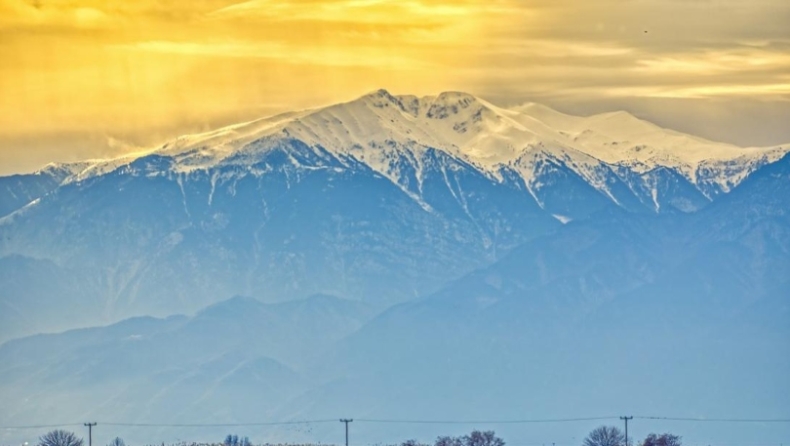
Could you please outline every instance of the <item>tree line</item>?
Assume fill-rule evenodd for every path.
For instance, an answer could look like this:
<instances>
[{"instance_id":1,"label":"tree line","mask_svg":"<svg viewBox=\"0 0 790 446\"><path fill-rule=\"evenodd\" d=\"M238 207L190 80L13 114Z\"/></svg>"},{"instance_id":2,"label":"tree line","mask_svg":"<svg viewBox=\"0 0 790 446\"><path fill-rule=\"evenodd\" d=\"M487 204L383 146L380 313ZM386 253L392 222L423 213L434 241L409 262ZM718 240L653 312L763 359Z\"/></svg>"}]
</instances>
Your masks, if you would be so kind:
<instances>
[{"instance_id":1,"label":"tree line","mask_svg":"<svg viewBox=\"0 0 790 446\"><path fill-rule=\"evenodd\" d=\"M439 436L432 445L427 443L421 443L416 440L406 440L398 446L506 446L505 441L496 435L494 431L481 431L475 430L467 435L454 437L450 436ZM612 426L600 426L589 433L585 438L580 446L634 446L630 439L627 445L625 436L619 428ZM37 446L84 446L84 441L75 434L64 430L53 430L40 437ZM670 433L659 434L651 433L636 446L682 446L681 437ZM229 433L221 443L200 444L196 443L183 443L178 446L254 446L248 438ZM116 437L106 446L127 446L122 438Z\"/></svg>"},{"instance_id":2,"label":"tree line","mask_svg":"<svg viewBox=\"0 0 790 446\"><path fill-rule=\"evenodd\" d=\"M581 446L632 446L631 439L628 439L628 444L626 445L626 440L624 434L619 428L612 426L601 426L588 433ZM681 440L680 436L668 433L660 434L651 433L637 446L682 446Z\"/></svg>"}]
</instances>

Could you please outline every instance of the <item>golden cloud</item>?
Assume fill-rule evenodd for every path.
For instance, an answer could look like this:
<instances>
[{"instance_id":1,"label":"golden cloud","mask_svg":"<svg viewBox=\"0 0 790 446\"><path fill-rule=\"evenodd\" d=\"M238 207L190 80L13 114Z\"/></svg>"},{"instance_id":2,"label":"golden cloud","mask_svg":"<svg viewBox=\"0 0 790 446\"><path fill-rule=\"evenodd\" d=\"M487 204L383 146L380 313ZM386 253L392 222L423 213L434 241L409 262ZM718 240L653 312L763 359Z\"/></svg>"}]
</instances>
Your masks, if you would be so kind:
<instances>
[{"instance_id":1,"label":"golden cloud","mask_svg":"<svg viewBox=\"0 0 790 446\"><path fill-rule=\"evenodd\" d=\"M406 93L425 94L458 89L514 101L532 96L576 98L729 98L734 101L748 96L783 102L788 96L790 61L790 3L774 0L723 3L718 9L701 2L588 0L257 0L233 3L223 0L164 2L149 0L0 0L0 152L18 148L3 141L40 138L40 144L57 140L55 135L101 133L88 144L108 144L107 135L121 135L133 145L145 145L160 137L257 117L263 113L348 99L380 87Z\"/></svg>"}]
</instances>

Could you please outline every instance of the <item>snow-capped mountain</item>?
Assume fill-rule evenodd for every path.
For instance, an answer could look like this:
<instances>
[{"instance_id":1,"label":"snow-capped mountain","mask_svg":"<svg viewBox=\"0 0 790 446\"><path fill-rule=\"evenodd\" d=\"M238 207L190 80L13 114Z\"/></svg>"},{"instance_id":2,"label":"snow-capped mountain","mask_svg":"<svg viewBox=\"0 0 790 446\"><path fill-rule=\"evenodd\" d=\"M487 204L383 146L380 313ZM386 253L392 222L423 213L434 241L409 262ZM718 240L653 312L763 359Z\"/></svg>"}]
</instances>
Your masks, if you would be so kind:
<instances>
[{"instance_id":1,"label":"snow-capped mountain","mask_svg":"<svg viewBox=\"0 0 790 446\"><path fill-rule=\"evenodd\" d=\"M77 174L96 162L84 162L86 163L51 164L36 172L29 174L14 175L0 178L0 217L3 217L31 203L54 190L66 181L72 181Z\"/></svg>"},{"instance_id":2,"label":"snow-capped mountain","mask_svg":"<svg viewBox=\"0 0 790 446\"><path fill-rule=\"evenodd\" d=\"M389 444L403 440L403 425L365 426L360 419L536 419L627 413L668 413L682 406L692 416L770 418L789 411L788 298L790 292L790 158L785 147L740 149L660 128L622 112L575 118L532 103L506 110L461 92L420 98L379 91L347 103L290 113L173 140L154 150L113 159L49 167L37 173L0 179L0 342L26 335L102 325L0 343L0 400L15 402L0 409L6 425L41 425L77 421L183 424L160 428L97 429L96 435L122 435L139 443L217 438L217 426L191 431L189 423L238 423L272 420L330 419L334 424L294 431L259 424L250 434L258 441L333 441L338 416L356 417L360 442ZM690 438L748 443L754 432L742 424L722 427L707 425L682 432ZM507 438L552 439L568 426L513 425ZM410 426L409 437L427 439L448 433L429 425ZM28 441L27 431L4 430L0 438L7 444ZM758 427L772 430L771 441L787 437L788 426Z\"/></svg>"},{"instance_id":3,"label":"snow-capped mountain","mask_svg":"<svg viewBox=\"0 0 790 446\"><path fill-rule=\"evenodd\" d=\"M740 148L708 141L661 128L622 112L583 117L569 116L535 104L505 109L468 94L450 92L428 97L394 96L382 89L347 103L278 115L201 134L183 136L154 149L113 159L49 166L37 174L3 178L2 217L0 221L0 276L3 331L0 338L114 321L128 316L188 313L233 295L249 295L271 303L321 293L366 301L380 307L430 293L452 280L498 259L519 244L556 230L566 223L618 208L637 213L695 212L763 166L777 160L788 148Z\"/></svg>"},{"instance_id":4,"label":"snow-capped mountain","mask_svg":"<svg viewBox=\"0 0 790 446\"><path fill-rule=\"evenodd\" d=\"M647 187L656 210L660 208L657 195L662 191L651 172L661 168L668 169L688 181L709 199L722 192L727 192L760 166L778 160L790 147L744 148L711 141L659 127L623 111L584 117L571 116L534 103L506 109L465 93L447 92L428 97L394 96L382 89L353 101L320 108L282 114L205 133L180 137L152 151L113 159L83 163L70 169L78 171L71 180L81 180L112 171L146 155L159 155L173 159L172 171L183 173L225 166L251 166L262 154L286 139L297 139L320 155L319 147L335 156L345 164L354 161L364 163L419 200L425 152L434 149L467 163L489 176L501 180L501 169L513 168L533 194L541 185L541 161L552 160L565 166L601 193L619 204L612 192L612 173L632 188ZM408 165L415 173L402 172L404 165ZM629 177L624 171L640 175Z\"/></svg>"}]
</instances>

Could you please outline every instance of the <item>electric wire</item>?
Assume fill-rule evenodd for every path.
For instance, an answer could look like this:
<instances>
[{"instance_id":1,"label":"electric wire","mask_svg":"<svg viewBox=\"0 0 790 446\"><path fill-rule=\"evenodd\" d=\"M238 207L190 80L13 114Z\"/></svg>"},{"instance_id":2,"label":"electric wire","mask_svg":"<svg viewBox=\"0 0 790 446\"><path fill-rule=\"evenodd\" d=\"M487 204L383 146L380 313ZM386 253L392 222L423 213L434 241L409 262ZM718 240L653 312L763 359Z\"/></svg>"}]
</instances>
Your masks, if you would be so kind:
<instances>
[{"instance_id":1,"label":"electric wire","mask_svg":"<svg viewBox=\"0 0 790 446\"><path fill-rule=\"evenodd\" d=\"M566 422L595 421L616 419L616 416L601 416L597 417L566 418L546 419L531 419L509 420L418 420L396 419L367 419L363 418L354 420L361 422L374 423L414 424L517 424L540 423L559 423Z\"/></svg>"},{"instance_id":2,"label":"electric wire","mask_svg":"<svg viewBox=\"0 0 790 446\"><path fill-rule=\"evenodd\" d=\"M264 422L232 423L176 423L172 424L164 423L131 423L109 422L100 422L101 425L121 427L236 427L259 426L293 425L306 424L311 424L337 422L337 419L321 419L317 420L300 420L286 421Z\"/></svg>"},{"instance_id":3,"label":"electric wire","mask_svg":"<svg viewBox=\"0 0 790 446\"><path fill-rule=\"evenodd\" d=\"M590 421L618 420L619 416L594 416L590 417L494 420L462 420L394 419L354 418L355 422L368 423L410 424L461 425L475 424L488 425L551 423L564 423ZM98 421L98 425L122 427L237 427L291 425L329 423L339 422L339 419L313 419L309 420L275 421L265 422L209 423L146 423L124 422L108 422ZM686 417L646 416L634 416L633 419L691 422L746 423L790 423L790 418L720 418ZM37 429L67 427L79 427L84 423L59 423L57 424L23 425L15 426L0 426L0 429L11 430L20 429Z\"/></svg>"},{"instance_id":4,"label":"electric wire","mask_svg":"<svg viewBox=\"0 0 790 446\"><path fill-rule=\"evenodd\" d=\"M634 416L634 419L651 420L683 421L696 422L720 422L743 423L785 423L790 422L790 419L782 419L778 418L770 419L750 419L728 418L715 418L693 417L674 417L652 416Z\"/></svg>"},{"instance_id":5,"label":"electric wire","mask_svg":"<svg viewBox=\"0 0 790 446\"><path fill-rule=\"evenodd\" d=\"M13 430L34 429L54 428L65 427L77 427L82 426L82 423L63 423L59 424L35 425L8 426L0 426L1 429Z\"/></svg>"}]
</instances>

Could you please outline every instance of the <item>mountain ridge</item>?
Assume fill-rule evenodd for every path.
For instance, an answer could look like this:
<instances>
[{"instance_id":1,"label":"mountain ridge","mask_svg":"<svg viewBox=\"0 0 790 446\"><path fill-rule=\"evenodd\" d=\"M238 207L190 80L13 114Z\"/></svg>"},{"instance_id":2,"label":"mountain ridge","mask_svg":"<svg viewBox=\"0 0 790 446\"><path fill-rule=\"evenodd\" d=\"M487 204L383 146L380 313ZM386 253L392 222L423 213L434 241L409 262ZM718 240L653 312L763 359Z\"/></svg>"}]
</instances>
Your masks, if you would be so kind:
<instances>
[{"instance_id":1,"label":"mountain ridge","mask_svg":"<svg viewBox=\"0 0 790 446\"><path fill-rule=\"evenodd\" d=\"M393 95L382 88L351 101L276 115L197 134L180 136L155 149L110 159L67 164L60 168L74 171L64 181L79 181L129 165L141 157L160 155L174 159L173 171L186 172L230 164L245 164L238 152L256 140L296 138L313 147L320 146L341 158L354 157L397 184L401 183L381 147L394 143L408 149L416 159L428 148L443 151L474 166L487 175L499 177L498 170L511 165L531 152L543 153L547 156L566 156L583 165L594 164L611 168L626 168L641 175L660 167L670 168L684 177L710 199L719 193L728 191L761 165L775 161L790 150L788 145L741 148L662 128L622 111L610 112L584 117L573 116L533 103L503 109L468 93L444 92L434 96ZM604 193L608 192L581 168L577 173ZM522 177L528 183L530 174L521 166Z\"/></svg>"},{"instance_id":2,"label":"mountain ridge","mask_svg":"<svg viewBox=\"0 0 790 446\"><path fill-rule=\"evenodd\" d=\"M489 108L471 96L455 93L429 99L376 93L325 112L293 113L169 143L158 152L93 166L82 177L66 180L14 179L14 196L34 199L0 220L0 342L43 331L65 333L27 337L0 343L0 400L16 402L0 409L7 425L40 425L69 417L144 424L214 424L207 428L126 426L111 433L142 444L195 437L219 438L216 425L266 420L383 419L422 420L549 419L604 413L686 413L716 417L768 418L789 411L788 296L790 292L790 154L768 163L777 153L701 164L694 171L674 164L650 166L644 160L672 161L655 148L628 145L623 152L638 154L628 166L604 163L579 148L529 138L554 130L521 112ZM789 426L684 425L683 436L725 442L779 444ZM268 441L324 440L339 427L334 423L294 432L284 426L258 426L242 434ZM567 425L497 425L497 432L527 444L556 437ZM357 429L355 441L371 444L403 440L403 425ZM621 140L581 128L558 139L578 138L582 146ZM531 105L530 112L571 131L580 121ZM627 120L628 130L654 132L656 128L620 114L608 114L596 121ZM432 438L447 426L411 426L411 438ZM442 148L407 135L439 139L432 126L450 135ZM22 444L25 431L0 432L5 443ZM500 155L517 157L504 164L489 161Z\"/></svg>"},{"instance_id":3,"label":"mountain ridge","mask_svg":"<svg viewBox=\"0 0 790 446\"><path fill-rule=\"evenodd\" d=\"M446 92L432 97L395 96L381 89L354 100L314 109L281 114L204 133L179 137L154 150L105 161L46 168L45 188L37 176L12 181L10 207L21 206L0 217L0 270L2 322L8 328L1 339L48 328L59 329L108 322L131 316L187 313L233 295L248 295L267 302L290 300L322 292L382 307L437 291L443 284L497 260L517 246L567 224L613 209L650 214L699 212L779 155L786 148L740 149L703 141L702 151L712 144L737 157L700 163L697 167L658 155L682 151L683 147L621 144L622 140L647 132L647 141L698 141L619 112L576 118L535 104L509 110L462 92ZM589 154L591 146L616 154L636 155L628 162L613 165ZM44 317L33 309L45 302L58 304ZM607 136L624 120L622 139ZM102 309L100 315L75 310L95 305ZM80 304L66 308L71 296ZM54 278L51 284L40 280L41 275Z\"/></svg>"}]
</instances>

